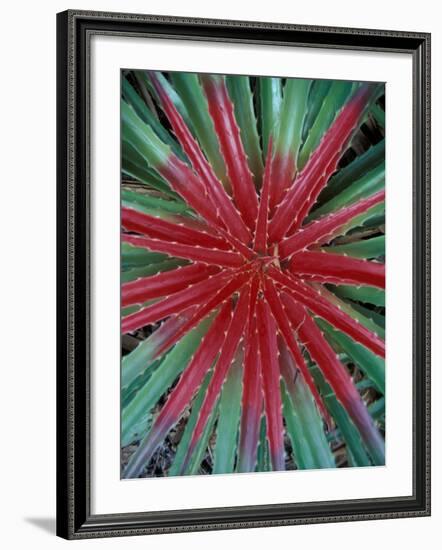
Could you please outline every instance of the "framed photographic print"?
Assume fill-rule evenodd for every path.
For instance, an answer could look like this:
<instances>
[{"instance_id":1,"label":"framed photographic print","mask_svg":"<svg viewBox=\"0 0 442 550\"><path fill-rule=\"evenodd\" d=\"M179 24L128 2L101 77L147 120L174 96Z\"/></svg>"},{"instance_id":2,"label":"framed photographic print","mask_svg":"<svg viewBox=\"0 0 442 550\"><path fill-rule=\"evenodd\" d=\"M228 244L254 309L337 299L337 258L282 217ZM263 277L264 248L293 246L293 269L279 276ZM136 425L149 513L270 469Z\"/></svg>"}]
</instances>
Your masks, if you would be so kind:
<instances>
[{"instance_id":1,"label":"framed photographic print","mask_svg":"<svg viewBox=\"0 0 442 550\"><path fill-rule=\"evenodd\" d=\"M57 534L68 539L419 516L430 514L430 230L429 226L430 154L430 39L429 34L108 13L69 11L57 14L58 253Z\"/></svg>"}]
</instances>

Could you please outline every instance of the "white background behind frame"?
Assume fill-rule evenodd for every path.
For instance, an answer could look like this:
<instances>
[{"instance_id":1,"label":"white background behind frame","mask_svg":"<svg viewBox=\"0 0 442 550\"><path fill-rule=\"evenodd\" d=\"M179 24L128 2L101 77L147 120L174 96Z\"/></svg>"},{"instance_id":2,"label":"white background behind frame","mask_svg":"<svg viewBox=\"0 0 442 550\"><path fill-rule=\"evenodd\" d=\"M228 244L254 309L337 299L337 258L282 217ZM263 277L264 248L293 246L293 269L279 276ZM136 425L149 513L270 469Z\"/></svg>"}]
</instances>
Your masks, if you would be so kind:
<instances>
[{"instance_id":1,"label":"white background behind frame","mask_svg":"<svg viewBox=\"0 0 442 550\"><path fill-rule=\"evenodd\" d=\"M250 547L255 550L281 548L294 545L311 550L340 550L344 541L357 545L358 550L399 547L403 550L414 550L423 546L433 550L442 538L442 472L438 465L442 463L442 370L442 286L436 282L442 280L442 217L439 213L442 199L442 160L438 152L442 150L442 104L437 98L442 97L442 30L440 26L440 1L433 0L417 3L413 0L404 0L398 9L398 3L374 0L356 10L353 0L322 0L294 4L285 0L260 1L256 0L209 2L202 0L165 0L147 3L143 0L51 0L44 3L24 1L2 5L4 21L20 21L20 34L16 24L6 24L0 39L3 43L3 73L14 86L2 86L0 92L4 104L2 142L7 162L3 164L3 194L0 202L3 256L12 262L15 268L2 270L2 310L8 313L2 325L7 344L3 349L2 363L6 387L20 388L19 392L5 390L0 401L2 420L2 492L0 500L3 545L12 550L30 547L39 550L59 550L73 543L77 548L119 550L145 549L159 544L162 550L200 550ZM433 333L432 420L433 503L432 517L235 530L82 541L70 543L55 537L55 166L55 13L72 7L87 9L250 20L302 24L375 28L432 32L432 78L433 206L435 213L432 230L433 311L432 316ZM41 330L29 331L24 342L22 330L23 316L30 306L28 292L18 295L10 289L24 287L28 274L32 265L33 310ZM23 149L17 146L23 139L23 124L17 124L17 105L28 107L20 113L26 122L27 149L24 163ZM26 222L17 226L17 209L10 206L17 203L17 181L21 190L20 214ZM16 244L29 242L30 232L36 245L28 247L26 255ZM17 395L24 406L17 406ZM18 357L17 351L30 353Z\"/></svg>"},{"instance_id":2,"label":"white background behind frame","mask_svg":"<svg viewBox=\"0 0 442 550\"><path fill-rule=\"evenodd\" d=\"M91 513L139 512L144 511L368 498L411 495L412 489L412 227L412 55L306 48L94 35L91 41L91 341ZM386 257L387 261L386 322L386 419L386 467L198 476L120 480L119 430L120 348L119 272L120 256L120 68L175 70L202 72L379 81L386 82Z\"/></svg>"}]
</instances>

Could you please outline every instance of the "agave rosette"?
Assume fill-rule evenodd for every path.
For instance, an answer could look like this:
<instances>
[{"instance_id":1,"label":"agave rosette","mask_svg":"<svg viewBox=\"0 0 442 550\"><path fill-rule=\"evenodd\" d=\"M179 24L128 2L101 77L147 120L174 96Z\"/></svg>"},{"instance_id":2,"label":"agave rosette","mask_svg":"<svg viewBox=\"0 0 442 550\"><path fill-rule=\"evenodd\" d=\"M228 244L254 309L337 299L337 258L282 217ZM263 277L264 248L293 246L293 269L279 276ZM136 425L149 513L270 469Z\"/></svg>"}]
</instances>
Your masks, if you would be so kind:
<instances>
[{"instance_id":1,"label":"agave rosette","mask_svg":"<svg viewBox=\"0 0 442 550\"><path fill-rule=\"evenodd\" d=\"M384 464L384 300L385 278L384 249L384 159L382 86L370 83L193 74L128 71L123 79L122 102L122 269L122 342L131 342L122 360L122 447L127 450L122 477L237 472ZM164 458L159 474L151 462Z\"/></svg>"}]
</instances>

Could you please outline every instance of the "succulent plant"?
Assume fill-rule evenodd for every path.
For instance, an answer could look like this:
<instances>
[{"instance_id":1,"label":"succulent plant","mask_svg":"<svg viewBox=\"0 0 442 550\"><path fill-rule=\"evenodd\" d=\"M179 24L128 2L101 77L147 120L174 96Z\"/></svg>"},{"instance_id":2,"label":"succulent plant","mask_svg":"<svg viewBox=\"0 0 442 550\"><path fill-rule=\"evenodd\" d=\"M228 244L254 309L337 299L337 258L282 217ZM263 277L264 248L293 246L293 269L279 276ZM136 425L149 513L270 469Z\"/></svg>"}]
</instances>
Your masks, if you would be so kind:
<instances>
[{"instance_id":1,"label":"succulent plant","mask_svg":"<svg viewBox=\"0 0 442 550\"><path fill-rule=\"evenodd\" d=\"M385 301L383 86L374 83L140 71L125 71L122 80L122 327L124 354L122 361L122 446L126 453L122 477L240 472L384 464Z\"/></svg>"}]
</instances>

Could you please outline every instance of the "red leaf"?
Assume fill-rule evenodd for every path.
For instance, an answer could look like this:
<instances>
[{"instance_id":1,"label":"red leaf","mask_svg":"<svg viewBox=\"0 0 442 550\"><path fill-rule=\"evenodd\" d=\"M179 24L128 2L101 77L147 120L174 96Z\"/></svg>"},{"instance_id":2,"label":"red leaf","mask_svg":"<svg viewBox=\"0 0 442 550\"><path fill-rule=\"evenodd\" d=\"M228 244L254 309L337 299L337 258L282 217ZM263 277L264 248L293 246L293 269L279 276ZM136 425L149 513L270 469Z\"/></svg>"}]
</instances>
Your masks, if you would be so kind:
<instances>
[{"instance_id":1,"label":"red leaf","mask_svg":"<svg viewBox=\"0 0 442 550\"><path fill-rule=\"evenodd\" d=\"M287 233L287 235L291 235L295 233L300 227L310 211L312 207L315 203L322 189L323 189L331 175L332 174L327 173L318 178L316 182L312 185L310 193L311 201L306 200L299 208L299 210L295 216L295 220L291 227Z\"/></svg>"},{"instance_id":2,"label":"red leaf","mask_svg":"<svg viewBox=\"0 0 442 550\"><path fill-rule=\"evenodd\" d=\"M271 459L273 470L277 471L285 469L285 456L283 434L282 409L280 390L280 377L278 357L277 338L277 333L275 321L266 302L262 299L258 299L257 308L257 318L260 354L262 369L262 375L264 395L264 401L267 423L267 429Z\"/></svg>"},{"instance_id":3,"label":"red leaf","mask_svg":"<svg viewBox=\"0 0 442 550\"><path fill-rule=\"evenodd\" d=\"M258 210L258 201L253 180L253 176L248 166L247 159L235 118L233 106L228 94L227 88L223 78L219 76L201 75L201 80L208 102L209 112L214 124L221 150L232 186L235 200L246 223L250 229L254 229Z\"/></svg>"},{"instance_id":4,"label":"red leaf","mask_svg":"<svg viewBox=\"0 0 442 550\"><path fill-rule=\"evenodd\" d=\"M250 284L240 295L237 303L217 361L214 368L214 372L209 384L204 400L202 404L196 424L184 459L180 469L182 474L186 470L194 449L198 441L201 436L215 404L221 391L222 386L230 368L243 335L247 320L250 306Z\"/></svg>"},{"instance_id":5,"label":"red leaf","mask_svg":"<svg viewBox=\"0 0 442 550\"><path fill-rule=\"evenodd\" d=\"M209 266L202 264L193 264L162 273L147 277L140 278L122 285L121 304L124 307L136 304L142 304L146 301L164 296L183 289L191 284L207 279L209 276L218 272L219 268L215 266Z\"/></svg>"},{"instance_id":6,"label":"red leaf","mask_svg":"<svg viewBox=\"0 0 442 550\"><path fill-rule=\"evenodd\" d=\"M124 206L121 210L121 222L123 227L128 231L136 232L153 238L185 244L210 248L226 249L230 249L229 244L223 239L212 234L191 228L179 223L173 223Z\"/></svg>"},{"instance_id":7,"label":"red leaf","mask_svg":"<svg viewBox=\"0 0 442 550\"><path fill-rule=\"evenodd\" d=\"M286 295L287 310L294 327L296 326L300 337L312 358L316 363L338 399L350 416L358 429L372 457L377 464L385 464L385 455L384 442L358 392L349 373L337 358L335 353L305 309L289 296Z\"/></svg>"},{"instance_id":8,"label":"red leaf","mask_svg":"<svg viewBox=\"0 0 442 550\"><path fill-rule=\"evenodd\" d=\"M271 161L271 167L270 202L270 209L272 214L277 205L279 204L287 191L293 183L296 168L295 165L295 159L293 153L281 155L277 151Z\"/></svg>"},{"instance_id":9,"label":"red leaf","mask_svg":"<svg viewBox=\"0 0 442 550\"><path fill-rule=\"evenodd\" d=\"M189 364L183 372L177 385L162 408L151 429L131 458L123 474L123 478L131 478L139 476L151 458L156 449L162 442L169 431L179 419L183 411L201 384L205 374L210 368L225 338L225 334L232 315L231 303L229 302L222 309L214 321Z\"/></svg>"},{"instance_id":10,"label":"red leaf","mask_svg":"<svg viewBox=\"0 0 442 550\"><path fill-rule=\"evenodd\" d=\"M269 275L277 282L287 288L287 293L308 308L314 314L322 318L337 328L381 357L385 357L385 343L375 334L371 332L345 313L332 304L317 292L307 285L302 283L274 268L270 267L268 271Z\"/></svg>"},{"instance_id":11,"label":"red leaf","mask_svg":"<svg viewBox=\"0 0 442 550\"><path fill-rule=\"evenodd\" d=\"M221 227L216 230L233 248L243 255L244 259L251 260L254 256L253 252L248 246Z\"/></svg>"},{"instance_id":12,"label":"red leaf","mask_svg":"<svg viewBox=\"0 0 442 550\"><path fill-rule=\"evenodd\" d=\"M267 250L267 229L268 223L269 201L271 170L272 138L270 135L269 139L264 172L257 219L256 222L256 226L254 242L254 250L261 253L265 253Z\"/></svg>"},{"instance_id":13,"label":"red leaf","mask_svg":"<svg viewBox=\"0 0 442 550\"><path fill-rule=\"evenodd\" d=\"M175 334L171 335L169 339L160 347L157 353L159 355L166 349L170 347L175 343L212 311L218 307L223 302L242 287L250 278L250 272L245 272L235 276L213 296L205 303L196 309L191 317L180 328Z\"/></svg>"},{"instance_id":14,"label":"red leaf","mask_svg":"<svg viewBox=\"0 0 442 550\"><path fill-rule=\"evenodd\" d=\"M210 276L205 280L195 284L176 293L158 302L140 310L123 318L122 323L122 334L128 333L158 321L164 318L182 311L193 305L200 304L212 296L214 292L218 291L235 272L228 270L215 275Z\"/></svg>"},{"instance_id":15,"label":"red leaf","mask_svg":"<svg viewBox=\"0 0 442 550\"><path fill-rule=\"evenodd\" d=\"M213 205L220 225L230 232L237 238L243 242L248 242L250 239L250 232L225 190L222 184L217 178L211 166L206 159L197 142L193 137L190 131L154 72L149 72L151 80L162 102L163 108L184 151L191 162L193 167L204 183L208 194Z\"/></svg>"},{"instance_id":16,"label":"red leaf","mask_svg":"<svg viewBox=\"0 0 442 550\"><path fill-rule=\"evenodd\" d=\"M301 277L307 275L309 280L338 284L365 285L381 288L385 288L385 264L377 262L357 259L340 255L332 254L325 252L304 251L292 256L289 269L293 273Z\"/></svg>"},{"instance_id":17,"label":"red leaf","mask_svg":"<svg viewBox=\"0 0 442 550\"><path fill-rule=\"evenodd\" d=\"M225 267L238 267L244 264L244 258L237 252L205 248L197 245L195 246L173 242L164 241L159 239L123 234L121 240L134 246L148 249L152 251L164 253L174 257L189 259L198 262L213 264Z\"/></svg>"},{"instance_id":18,"label":"red leaf","mask_svg":"<svg viewBox=\"0 0 442 550\"><path fill-rule=\"evenodd\" d=\"M326 422L330 425L330 417L317 388L299 349L296 339L281 300L270 278L265 281L264 294L283 337L287 345L295 363L303 375L315 400L318 408Z\"/></svg>"},{"instance_id":19,"label":"red leaf","mask_svg":"<svg viewBox=\"0 0 442 550\"><path fill-rule=\"evenodd\" d=\"M171 152L166 163L155 168L169 183L173 190L177 193L199 214L206 220L216 227L218 225L218 221L215 210L211 202L208 198L206 189L203 183L200 179L189 166L179 159Z\"/></svg>"},{"instance_id":20,"label":"red leaf","mask_svg":"<svg viewBox=\"0 0 442 550\"><path fill-rule=\"evenodd\" d=\"M279 246L280 259L282 260L301 250L305 249L323 239L327 236L332 235L338 229L342 227L355 217L365 212L375 205L384 201L386 192L382 190L367 198L361 200L351 205L331 214L327 215L320 219L312 222L296 232L293 236L287 238L282 241Z\"/></svg>"},{"instance_id":21,"label":"red leaf","mask_svg":"<svg viewBox=\"0 0 442 550\"><path fill-rule=\"evenodd\" d=\"M295 183L288 191L276 210L270 224L269 231L270 242L279 242L286 234L292 226L299 227L304 219L300 217L300 212L304 216L310 211L320 192L336 169L338 162L346 144L365 111L368 101L372 94L374 89L372 85L367 84L359 88L343 108L308 161L305 167L296 179Z\"/></svg>"}]
</instances>

